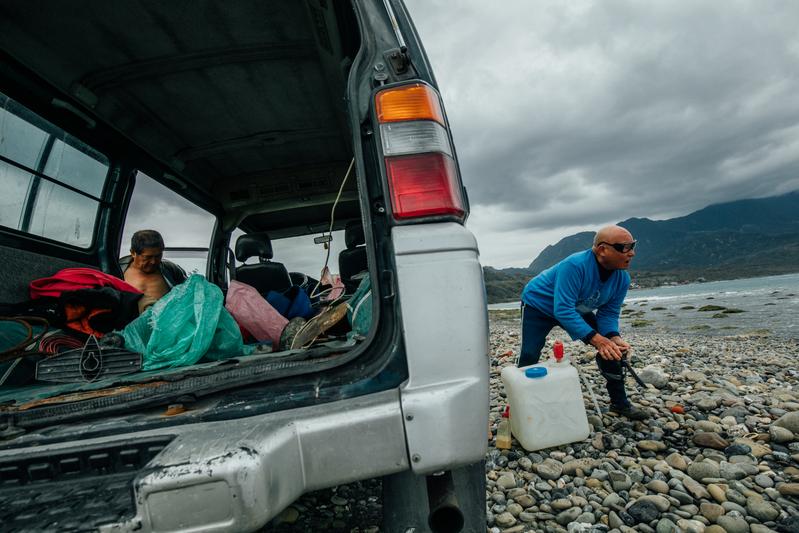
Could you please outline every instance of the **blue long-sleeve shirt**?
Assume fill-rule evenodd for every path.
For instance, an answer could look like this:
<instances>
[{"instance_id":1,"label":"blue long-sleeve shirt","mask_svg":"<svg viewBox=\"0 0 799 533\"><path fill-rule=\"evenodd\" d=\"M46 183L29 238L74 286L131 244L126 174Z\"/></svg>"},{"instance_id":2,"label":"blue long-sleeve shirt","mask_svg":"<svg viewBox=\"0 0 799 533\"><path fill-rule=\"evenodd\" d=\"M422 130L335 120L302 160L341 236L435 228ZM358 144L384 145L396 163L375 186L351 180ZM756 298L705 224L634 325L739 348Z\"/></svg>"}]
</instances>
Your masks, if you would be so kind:
<instances>
[{"instance_id":1,"label":"blue long-sleeve shirt","mask_svg":"<svg viewBox=\"0 0 799 533\"><path fill-rule=\"evenodd\" d=\"M624 270L615 270L605 282L600 279L599 266L591 249L572 255L534 277L525 287L522 293L522 302L557 320L569 334L573 340L583 339L592 334L593 330L580 315L596 311L598 332L604 336L618 332L620 311L630 283L630 275Z\"/></svg>"}]
</instances>

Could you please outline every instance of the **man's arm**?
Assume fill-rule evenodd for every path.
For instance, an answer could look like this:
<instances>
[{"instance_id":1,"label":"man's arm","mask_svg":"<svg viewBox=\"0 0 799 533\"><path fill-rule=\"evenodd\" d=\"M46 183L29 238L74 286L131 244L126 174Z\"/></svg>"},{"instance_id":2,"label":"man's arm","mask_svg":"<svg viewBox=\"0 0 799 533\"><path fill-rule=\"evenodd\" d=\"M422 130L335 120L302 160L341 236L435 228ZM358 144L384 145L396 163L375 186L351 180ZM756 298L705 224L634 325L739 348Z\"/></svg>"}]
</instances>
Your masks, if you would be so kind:
<instances>
[{"instance_id":1,"label":"man's arm","mask_svg":"<svg viewBox=\"0 0 799 533\"><path fill-rule=\"evenodd\" d=\"M575 308L581 284L581 275L577 266L571 263L564 263L556 274L554 290L554 301L553 308L554 316L569 334L574 341L586 337L594 331L582 318Z\"/></svg>"},{"instance_id":2,"label":"man's arm","mask_svg":"<svg viewBox=\"0 0 799 533\"><path fill-rule=\"evenodd\" d=\"M629 284L629 277L623 272L619 287L609 301L600 307L597 311L597 321L598 327L602 335L598 334L591 339L591 344L597 348L600 355L605 359L611 359L620 360L623 356L622 351L630 350L630 345L622 340L619 331L619 317L622 304L626 296Z\"/></svg>"},{"instance_id":3,"label":"man's arm","mask_svg":"<svg viewBox=\"0 0 799 533\"><path fill-rule=\"evenodd\" d=\"M629 284L628 276L621 272L621 279L615 292L607 302L598 308L596 316L599 332L608 337L619 336L619 318L622 304L626 296Z\"/></svg>"}]
</instances>

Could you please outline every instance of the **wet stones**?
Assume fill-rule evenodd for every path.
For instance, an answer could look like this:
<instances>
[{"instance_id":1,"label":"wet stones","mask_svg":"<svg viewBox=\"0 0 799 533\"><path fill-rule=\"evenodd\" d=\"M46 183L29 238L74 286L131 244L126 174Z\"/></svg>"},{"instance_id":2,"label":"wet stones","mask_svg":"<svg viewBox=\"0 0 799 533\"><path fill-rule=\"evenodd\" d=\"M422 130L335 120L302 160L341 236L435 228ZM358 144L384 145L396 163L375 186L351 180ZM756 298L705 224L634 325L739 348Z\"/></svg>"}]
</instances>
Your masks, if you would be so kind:
<instances>
[{"instance_id":1,"label":"wet stones","mask_svg":"<svg viewBox=\"0 0 799 533\"><path fill-rule=\"evenodd\" d=\"M775 421L774 425L784 428L790 431L794 434L799 434L799 411L794 411L785 414Z\"/></svg>"},{"instance_id":2,"label":"wet stones","mask_svg":"<svg viewBox=\"0 0 799 533\"><path fill-rule=\"evenodd\" d=\"M781 483L776 486L777 491L784 496L790 496L799 497L799 483Z\"/></svg>"},{"instance_id":3,"label":"wet stones","mask_svg":"<svg viewBox=\"0 0 799 533\"><path fill-rule=\"evenodd\" d=\"M752 496L746 499L746 509L749 515L750 515L762 522L766 522L774 520L779 516L779 511L773 507L770 503L766 502L761 496Z\"/></svg>"},{"instance_id":4,"label":"wet stones","mask_svg":"<svg viewBox=\"0 0 799 533\"><path fill-rule=\"evenodd\" d=\"M745 444L735 443L724 449L725 455L730 456L744 456L748 454L752 451L751 447Z\"/></svg>"},{"instance_id":5,"label":"wet stones","mask_svg":"<svg viewBox=\"0 0 799 533\"><path fill-rule=\"evenodd\" d=\"M720 475L720 470L718 464L708 460L704 460L690 464L687 470L688 475L695 480L701 480L707 478L718 478Z\"/></svg>"},{"instance_id":6,"label":"wet stones","mask_svg":"<svg viewBox=\"0 0 799 533\"><path fill-rule=\"evenodd\" d=\"M717 524L727 533L749 533L750 530L749 525L743 517L739 514L734 515L732 514L722 516L717 519Z\"/></svg>"},{"instance_id":7,"label":"wet stones","mask_svg":"<svg viewBox=\"0 0 799 533\"><path fill-rule=\"evenodd\" d=\"M644 523L646 524L658 518L660 514L658 507L651 501L641 499L632 504L626 511L635 521L635 523Z\"/></svg>"},{"instance_id":8,"label":"wet stones","mask_svg":"<svg viewBox=\"0 0 799 533\"><path fill-rule=\"evenodd\" d=\"M551 458L547 458L542 463L535 466L536 471L540 477L546 480L554 480L559 478L563 471L563 464Z\"/></svg>"},{"instance_id":9,"label":"wet stones","mask_svg":"<svg viewBox=\"0 0 799 533\"><path fill-rule=\"evenodd\" d=\"M729 446L729 442L723 438L716 432L706 432L698 432L694 434L693 441L697 446L722 450Z\"/></svg>"},{"instance_id":10,"label":"wet stones","mask_svg":"<svg viewBox=\"0 0 799 533\"><path fill-rule=\"evenodd\" d=\"M655 452L662 451L667 449L667 445L663 441L647 440L642 440L637 443L638 448L644 451L651 451Z\"/></svg>"},{"instance_id":11,"label":"wet stones","mask_svg":"<svg viewBox=\"0 0 799 533\"><path fill-rule=\"evenodd\" d=\"M797 440L793 432L792 431L781 426L776 425L776 423L769 428L769 434L771 442L782 443L788 443Z\"/></svg>"},{"instance_id":12,"label":"wet stones","mask_svg":"<svg viewBox=\"0 0 799 533\"><path fill-rule=\"evenodd\" d=\"M665 458L666 463L671 467L678 470L683 471L687 470L688 464L684 456L674 451Z\"/></svg>"}]
</instances>

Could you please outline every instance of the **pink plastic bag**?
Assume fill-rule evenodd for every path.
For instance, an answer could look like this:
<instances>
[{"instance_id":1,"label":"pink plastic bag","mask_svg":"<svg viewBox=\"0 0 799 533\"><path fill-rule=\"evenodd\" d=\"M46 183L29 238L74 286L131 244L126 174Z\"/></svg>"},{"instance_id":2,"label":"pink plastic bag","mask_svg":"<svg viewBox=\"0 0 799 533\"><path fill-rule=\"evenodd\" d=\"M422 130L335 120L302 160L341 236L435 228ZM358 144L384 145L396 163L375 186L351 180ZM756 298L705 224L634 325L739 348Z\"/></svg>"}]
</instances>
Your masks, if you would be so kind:
<instances>
[{"instance_id":1,"label":"pink plastic bag","mask_svg":"<svg viewBox=\"0 0 799 533\"><path fill-rule=\"evenodd\" d=\"M226 299L225 307L235 319L237 323L246 329L259 341L272 341L273 347L277 347L282 332L288 322L288 320L275 310L258 292L254 287L234 280L230 282Z\"/></svg>"},{"instance_id":2,"label":"pink plastic bag","mask_svg":"<svg viewBox=\"0 0 799 533\"><path fill-rule=\"evenodd\" d=\"M320 283L322 285L329 285L332 287L329 293L323 296L321 300L330 301L338 299L344 291L345 287L339 275L331 275L329 269L326 265L322 271Z\"/></svg>"}]
</instances>

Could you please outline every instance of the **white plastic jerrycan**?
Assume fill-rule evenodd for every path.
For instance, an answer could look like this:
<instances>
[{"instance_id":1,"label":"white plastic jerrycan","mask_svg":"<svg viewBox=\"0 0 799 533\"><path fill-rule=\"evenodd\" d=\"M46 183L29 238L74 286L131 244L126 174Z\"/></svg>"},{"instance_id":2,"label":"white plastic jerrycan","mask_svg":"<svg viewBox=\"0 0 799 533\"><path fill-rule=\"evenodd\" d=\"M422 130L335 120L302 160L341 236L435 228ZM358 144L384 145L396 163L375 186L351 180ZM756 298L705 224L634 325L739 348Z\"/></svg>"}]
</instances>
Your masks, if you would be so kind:
<instances>
[{"instance_id":1,"label":"white plastic jerrycan","mask_svg":"<svg viewBox=\"0 0 799 533\"><path fill-rule=\"evenodd\" d=\"M504 367L501 374L510 408L510 424L512 433L526 451L533 451L583 440L589 436L590 431L585 409L577 370L565 359L561 358L521 368L513 366Z\"/></svg>"}]
</instances>

